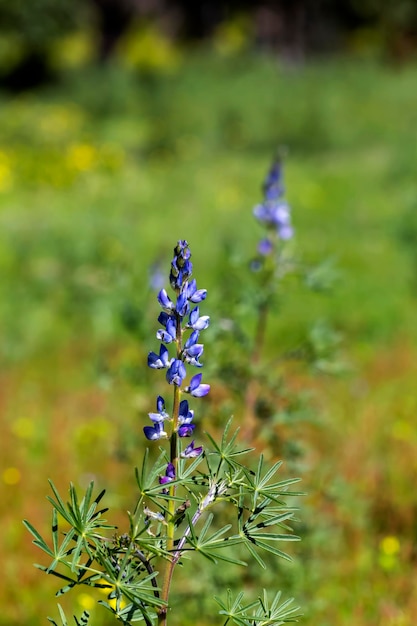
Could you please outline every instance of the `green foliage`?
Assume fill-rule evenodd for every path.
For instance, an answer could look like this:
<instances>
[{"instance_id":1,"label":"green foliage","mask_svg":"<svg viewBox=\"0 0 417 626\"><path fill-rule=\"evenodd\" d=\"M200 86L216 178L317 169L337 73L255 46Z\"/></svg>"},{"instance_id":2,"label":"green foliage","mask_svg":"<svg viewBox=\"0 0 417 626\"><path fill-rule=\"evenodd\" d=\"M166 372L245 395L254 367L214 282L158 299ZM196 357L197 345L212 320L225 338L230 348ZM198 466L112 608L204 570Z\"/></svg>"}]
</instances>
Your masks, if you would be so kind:
<instances>
[{"instance_id":1,"label":"green foliage","mask_svg":"<svg viewBox=\"0 0 417 626\"><path fill-rule=\"evenodd\" d=\"M88 626L89 620L89 613L86 611L84 611L79 620L74 616L75 624L77 626ZM67 619L63 610L61 606L58 603L58 607L62 624L62 626L68 626L68 624ZM48 617L48 619L54 626L58 626L57 622L56 622L51 618Z\"/></svg>"},{"instance_id":2,"label":"green foliage","mask_svg":"<svg viewBox=\"0 0 417 626\"><path fill-rule=\"evenodd\" d=\"M297 622L300 616L297 612L297 608L291 607L292 599L284 601L280 605L281 595L279 591L270 604L265 589L263 596L247 605L242 606L243 595L242 591L234 600L229 589L228 591L226 602L218 598L215 598L221 608L220 614L227 617L224 625L230 622L237 624L240 626L245 626L249 623L255 626L278 626L282 624Z\"/></svg>"},{"instance_id":3,"label":"green foliage","mask_svg":"<svg viewBox=\"0 0 417 626\"><path fill-rule=\"evenodd\" d=\"M61 487L75 477L107 487L116 525L137 487L127 463L138 463L142 418L150 409L144 338L154 322L148 311L147 264L166 256L179 219L182 232L196 245L202 283L210 289L209 312L214 317L207 349L207 370L217 358L221 343L246 345L227 312L228 298L238 301L241 285L219 270L224 259L251 256L258 237L250 210L272 151L283 141L288 144L287 187L296 229L296 249L311 267L330 257L341 272L331 296L316 295L295 282L286 287L287 299L268 327L269 386L274 384L279 404L264 400L258 441L265 442L272 465L278 458L295 459L307 493L299 532L305 539L292 566L262 553L267 569L257 568L253 578L246 567L241 578L252 601L254 587L281 588L286 596L303 597L307 624L374 626L391 621L413 626L416 613L413 554L414 467L416 452L415 347L416 343L415 300L409 282L415 273L412 220L415 214L415 141L410 129L417 125L415 98L416 69L413 63L400 69L338 59L289 70L265 59L221 59L195 54L174 78L156 77L153 87L119 71L107 74L78 71L55 88L10 99L1 94L2 134L0 149L0 267L1 385L2 531L0 541L4 564L1 625L38 626L50 599L54 576L42 577L28 565L35 560L30 542L17 520L28 517L45 538L43 497L50 474ZM343 336L343 354L353 366L345 379L307 379L295 360L285 361L289 389L282 385L282 361L275 361L276 352L290 353L297 345L305 346L305 330L326 319L326 328ZM224 590L236 584L235 567L224 562L210 569L202 559L179 570L178 603L188 602L191 626L213 612L206 589ZM201 416L210 433L232 413L240 420L246 364L228 352L220 362L223 384ZM88 604L91 596L64 594L61 601L69 617L87 607L96 626L109 623ZM398 551L386 558L386 538L398 541ZM231 555L242 562L248 555L235 548ZM296 441L303 455L284 445ZM73 597L76 607L67 610L66 597ZM231 380L237 384L233 394L225 390ZM311 419L311 402L317 409L315 421ZM311 133L308 117L317 123Z\"/></svg>"},{"instance_id":4,"label":"green foliage","mask_svg":"<svg viewBox=\"0 0 417 626\"><path fill-rule=\"evenodd\" d=\"M236 459L248 454L251 450L238 448L236 431L229 436L230 420L218 444L209 436L214 447L190 462L180 458L177 477L169 486L175 486L175 493L161 488L158 478L163 472L167 463L164 452L150 467L146 451L141 470L136 472L139 495L133 515L129 515L130 525L129 532L107 537L106 531L116 528L106 523L102 516L108 509L96 509L104 495L103 491L92 501L93 482L88 487L80 502L74 486L70 486L70 500L66 505L51 481L54 498L47 497L53 508L52 519L52 548L29 521L24 521L25 526L34 537L34 544L52 559L49 566L36 565L39 569L66 582L56 595L61 595L80 585L109 590L107 601L98 601L125 625L142 620L150 626L166 605L161 596L160 570L165 560L173 570L191 550L214 563L221 561L235 565L246 566L245 562L229 553L231 547L242 545L262 568L267 567L259 552L265 552L277 557L291 559L287 554L275 546L276 542L298 540L287 523L293 519L293 510L283 501L282 497L301 495L287 490L298 478L272 482L282 463L276 463L265 472L263 457L260 458L255 472ZM213 513L205 514L219 503L228 503L234 511L231 523L215 528ZM273 611L278 601L274 601L270 611L259 602L264 612L254 614L256 620L263 615L270 615L272 625L284 622L275 621L281 613ZM68 530L61 535L58 522L62 517ZM168 505L170 501L179 504L172 516ZM174 528L176 539L170 544L169 526ZM274 528L281 532L272 532Z\"/></svg>"},{"instance_id":5,"label":"green foliage","mask_svg":"<svg viewBox=\"0 0 417 626\"><path fill-rule=\"evenodd\" d=\"M27 4L23 2L7 2L7 0L0 0L0 17L1 31L18 37L24 46L39 48L43 47L54 38L58 37L67 32L79 24L83 13L83 3L79 0L34 0Z\"/></svg>"}]
</instances>

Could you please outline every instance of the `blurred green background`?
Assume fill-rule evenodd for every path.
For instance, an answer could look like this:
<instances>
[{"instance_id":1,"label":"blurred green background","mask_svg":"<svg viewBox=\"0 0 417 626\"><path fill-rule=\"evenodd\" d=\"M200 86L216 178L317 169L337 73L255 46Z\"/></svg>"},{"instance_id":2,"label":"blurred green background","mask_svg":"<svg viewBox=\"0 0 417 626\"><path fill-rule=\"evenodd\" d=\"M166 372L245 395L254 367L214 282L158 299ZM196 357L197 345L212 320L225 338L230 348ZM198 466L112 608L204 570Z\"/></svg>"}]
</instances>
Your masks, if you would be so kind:
<instances>
[{"instance_id":1,"label":"blurred green background","mask_svg":"<svg viewBox=\"0 0 417 626\"><path fill-rule=\"evenodd\" d=\"M285 457L292 441L302 447L295 468L308 495L302 500L297 531L304 539L294 550L294 564L271 563L266 572L245 571L237 582L249 590L260 584L296 597L304 612L304 624L326 626L414 626L417 609L417 489L416 300L417 278L417 11L414 1L385 2L238 2L188 3L37 0L29 5L0 1L0 414L2 433L0 444L2 586L0 624L35 626L56 614L54 595L58 585L31 566L40 558L20 520L25 517L47 533L50 513L45 497L50 476L63 492L71 481L83 486L93 478L99 488L107 488L112 522L122 522L135 500L134 466L140 462L144 444L141 430L162 383L146 366L146 352L156 348L157 304L148 280L154 263L167 272L176 239L189 240L198 284L210 290L204 313L212 315L214 333L205 336L207 372L214 392L203 408L203 429L210 429L211 415L219 411L243 415L243 393L231 393L211 359L223 358L215 320L232 315L240 296L230 280L230 311L223 276L240 265L243 276L261 234L252 217L252 206L261 199L260 186L277 146L287 146L285 181L296 232L294 251L307 264L327 263L336 280L331 292L319 295L298 284L290 284L283 304L268 326L268 357L292 349L318 324L335 330L344 367L337 377L296 365L275 368L294 395L307 394L309 410L306 418L265 424L255 444L272 459ZM200 564L180 581L176 594L188 607L180 616L183 625L212 623L211 589L225 589L237 575ZM93 606L91 594L77 593L61 602L76 613ZM104 610L93 607L93 625L110 624Z\"/></svg>"}]
</instances>

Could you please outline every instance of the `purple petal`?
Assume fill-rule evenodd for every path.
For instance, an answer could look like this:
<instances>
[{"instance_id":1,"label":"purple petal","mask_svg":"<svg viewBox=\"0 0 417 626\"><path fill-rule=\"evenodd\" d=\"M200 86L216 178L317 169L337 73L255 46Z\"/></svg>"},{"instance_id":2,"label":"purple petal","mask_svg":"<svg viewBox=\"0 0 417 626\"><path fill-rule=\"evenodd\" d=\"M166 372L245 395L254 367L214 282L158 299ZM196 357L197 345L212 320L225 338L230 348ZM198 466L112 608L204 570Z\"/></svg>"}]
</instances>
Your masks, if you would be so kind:
<instances>
[{"instance_id":1,"label":"purple petal","mask_svg":"<svg viewBox=\"0 0 417 626\"><path fill-rule=\"evenodd\" d=\"M260 255L265 256L269 255L273 250L273 246L272 242L268 239L263 239L259 242L258 247L258 251Z\"/></svg>"},{"instance_id":2,"label":"purple petal","mask_svg":"<svg viewBox=\"0 0 417 626\"><path fill-rule=\"evenodd\" d=\"M168 463L166 470L166 476L172 479L175 479L175 467L172 463Z\"/></svg>"},{"instance_id":3,"label":"purple petal","mask_svg":"<svg viewBox=\"0 0 417 626\"><path fill-rule=\"evenodd\" d=\"M158 395L156 403L156 408L159 413L165 412L165 402L163 397Z\"/></svg>"},{"instance_id":4,"label":"purple petal","mask_svg":"<svg viewBox=\"0 0 417 626\"><path fill-rule=\"evenodd\" d=\"M210 384L201 384L202 374L196 374L191 380L189 386L185 388L185 392L190 394L195 397L202 397L208 394L210 390Z\"/></svg>"},{"instance_id":5,"label":"purple petal","mask_svg":"<svg viewBox=\"0 0 417 626\"><path fill-rule=\"evenodd\" d=\"M194 330L189 337L186 342L184 348L187 349L188 349L194 345L198 341L199 335L199 331L195 330Z\"/></svg>"},{"instance_id":6,"label":"purple petal","mask_svg":"<svg viewBox=\"0 0 417 626\"><path fill-rule=\"evenodd\" d=\"M188 389L191 391L195 389L200 385L202 379L202 375L201 373L193 376L190 382Z\"/></svg>"},{"instance_id":7,"label":"purple petal","mask_svg":"<svg viewBox=\"0 0 417 626\"><path fill-rule=\"evenodd\" d=\"M183 361L178 359L174 359L167 372L166 377L169 384L173 384L180 387L186 375L186 370Z\"/></svg>"},{"instance_id":8,"label":"purple petal","mask_svg":"<svg viewBox=\"0 0 417 626\"><path fill-rule=\"evenodd\" d=\"M202 453L203 449L202 446L196 447L195 449L194 444L194 439L184 450L181 454L180 456L183 458L194 458L198 456Z\"/></svg>"},{"instance_id":9,"label":"purple petal","mask_svg":"<svg viewBox=\"0 0 417 626\"><path fill-rule=\"evenodd\" d=\"M148 366L155 369L161 369L169 366L168 351L166 347L162 343L161 345L159 355L151 351L148 355Z\"/></svg>"},{"instance_id":10,"label":"purple petal","mask_svg":"<svg viewBox=\"0 0 417 626\"><path fill-rule=\"evenodd\" d=\"M170 311L174 308L174 304L173 303L167 294L166 290L162 289L159 293L157 298L159 303L160 303L161 307L169 311Z\"/></svg>"},{"instance_id":11,"label":"purple petal","mask_svg":"<svg viewBox=\"0 0 417 626\"><path fill-rule=\"evenodd\" d=\"M179 427L177 432L179 437L188 437L192 436L193 431L196 425L192 424L184 424Z\"/></svg>"},{"instance_id":12,"label":"purple petal","mask_svg":"<svg viewBox=\"0 0 417 626\"><path fill-rule=\"evenodd\" d=\"M194 390L190 392L192 396L197 397L202 397L206 396L209 393L210 389L210 385L208 384L201 384Z\"/></svg>"},{"instance_id":13,"label":"purple petal","mask_svg":"<svg viewBox=\"0 0 417 626\"><path fill-rule=\"evenodd\" d=\"M167 432L163 431L162 426L160 423L156 423L153 427L151 426L146 426L143 428L144 432L145 435L148 440L157 440L163 437L167 437Z\"/></svg>"}]
</instances>

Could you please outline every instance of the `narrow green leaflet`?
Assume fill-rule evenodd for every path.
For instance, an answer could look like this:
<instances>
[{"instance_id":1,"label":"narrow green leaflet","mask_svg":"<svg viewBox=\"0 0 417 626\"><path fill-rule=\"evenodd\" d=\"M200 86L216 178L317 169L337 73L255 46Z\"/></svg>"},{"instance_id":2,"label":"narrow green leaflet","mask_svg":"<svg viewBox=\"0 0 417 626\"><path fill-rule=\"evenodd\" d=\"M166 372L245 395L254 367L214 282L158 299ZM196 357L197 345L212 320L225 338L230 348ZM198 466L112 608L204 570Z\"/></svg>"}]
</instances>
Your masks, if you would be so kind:
<instances>
[{"instance_id":1,"label":"narrow green leaflet","mask_svg":"<svg viewBox=\"0 0 417 626\"><path fill-rule=\"evenodd\" d=\"M230 620L240 626L280 626L283 624L297 622L300 616L298 607L292 607L293 600L292 598L280 603L281 599L281 592L277 592L270 604L266 591L263 592L263 596L258 598L257 601L242 606L243 595L242 591L234 600L230 590L228 590L227 597L225 601L218 597L214 597L220 608L219 614L227 617L225 624Z\"/></svg>"},{"instance_id":2,"label":"narrow green leaflet","mask_svg":"<svg viewBox=\"0 0 417 626\"><path fill-rule=\"evenodd\" d=\"M75 626L88 626L89 620L89 613L85 610L82 614L79 620L74 615ZM69 626L64 612L61 606L58 603L58 608L60 615L62 626ZM48 616L48 620L55 626L58 626L57 622Z\"/></svg>"}]
</instances>

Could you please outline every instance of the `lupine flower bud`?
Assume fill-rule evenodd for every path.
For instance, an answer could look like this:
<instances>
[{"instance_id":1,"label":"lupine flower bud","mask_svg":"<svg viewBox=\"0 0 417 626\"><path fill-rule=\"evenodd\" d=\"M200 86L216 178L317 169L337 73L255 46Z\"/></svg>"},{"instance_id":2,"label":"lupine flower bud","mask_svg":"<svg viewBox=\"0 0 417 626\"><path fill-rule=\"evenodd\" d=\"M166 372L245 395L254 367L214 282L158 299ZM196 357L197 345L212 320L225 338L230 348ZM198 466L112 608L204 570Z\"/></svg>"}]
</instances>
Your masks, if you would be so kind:
<instances>
[{"instance_id":1,"label":"lupine flower bud","mask_svg":"<svg viewBox=\"0 0 417 626\"><path fill-rule=\"evenodd\" d=\"M188 247L188 243L184 240L180 240L174 250L174 258L171 264L170 283L174 290L179 290L191 274L192 272L192 264L190 260L191 253Z\"/></svg>"},{"instance_id":2,"label":"lupine flower bud","mask_svg":"<svg viewBox=\"0 0 417 626\"><path fill-rule=\"evenodd\" d=\"M159 483L162 484L166 484L173 481L176 477L175 472L175 468L173 464L172 463L168 463L165 474L165 476L160 476L159 479Z\"/></svg>"}]
</instances>

